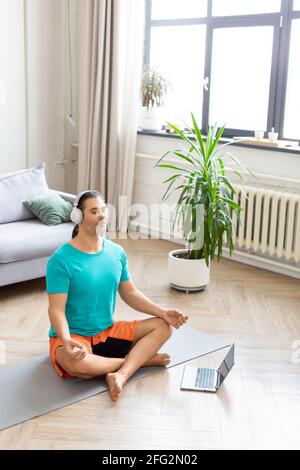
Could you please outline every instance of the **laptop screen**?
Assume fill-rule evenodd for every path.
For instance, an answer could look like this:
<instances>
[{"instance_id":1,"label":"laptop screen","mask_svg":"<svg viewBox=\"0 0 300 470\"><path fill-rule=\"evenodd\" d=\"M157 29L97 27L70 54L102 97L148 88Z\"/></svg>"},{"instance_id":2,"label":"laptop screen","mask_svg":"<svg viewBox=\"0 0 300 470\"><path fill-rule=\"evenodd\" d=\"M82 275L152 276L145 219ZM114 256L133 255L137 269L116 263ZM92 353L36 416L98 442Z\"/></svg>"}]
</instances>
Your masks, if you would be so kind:
<instances>
[{"instance_id":1,"label":"laptop screen","mask_svg":"<svg viewBox=\"0 0 300 470\"><path fill-rule=\"evenodd\" d=\"M228 352L226 356L222 362L218 369L220 371L224 378L225 378L233 366L234 364L234 343L233 343Z\"/></svg>"}]
</instances>

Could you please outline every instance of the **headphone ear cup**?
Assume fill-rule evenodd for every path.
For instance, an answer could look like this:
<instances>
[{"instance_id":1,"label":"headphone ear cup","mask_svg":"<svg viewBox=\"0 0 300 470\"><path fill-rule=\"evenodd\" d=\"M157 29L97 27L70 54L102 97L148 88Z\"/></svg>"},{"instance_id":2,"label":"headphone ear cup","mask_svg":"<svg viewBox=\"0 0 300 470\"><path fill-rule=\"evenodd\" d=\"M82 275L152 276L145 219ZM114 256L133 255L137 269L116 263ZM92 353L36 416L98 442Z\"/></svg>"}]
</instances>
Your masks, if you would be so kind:
<instances>
[{"instance_id":1,"label":"headphone ear cup","mask_svg":"<svg viewBox=\"0 0 300 470\"><path fill-rule=\"evenodd\" d=\"M70 218L72 222L76 224L80 224L82 221L82 213L81 209L77 208L78 207L73 207L72 212L71 210Z\"/></svg>"}]
</instances>

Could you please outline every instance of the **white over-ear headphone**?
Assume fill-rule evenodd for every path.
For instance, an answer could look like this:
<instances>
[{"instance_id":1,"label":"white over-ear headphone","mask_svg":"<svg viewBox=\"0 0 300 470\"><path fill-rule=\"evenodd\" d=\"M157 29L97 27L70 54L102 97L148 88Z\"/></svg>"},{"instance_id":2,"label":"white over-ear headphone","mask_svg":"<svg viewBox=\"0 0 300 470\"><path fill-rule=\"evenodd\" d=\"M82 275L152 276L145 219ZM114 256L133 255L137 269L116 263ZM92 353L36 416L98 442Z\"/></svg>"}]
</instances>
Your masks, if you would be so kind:
<instances>
[{"instance_id":1,"label":"white over-ear headphone","mask_svg":"<svg viewBox=\"0 0 300 470\"><path fill-rule=\"evenodd\" d=\"M85 190L77 195L75 201L74 201L72 210L70 216L71 221L75 224L81 224L83 219L83 214L81 209L77 207L80 199L82 195L86 193L91 191L98 194L103 200L105 200L104 199L103 195L99 192L94 190Z\"/></svg>"}]
</instances>

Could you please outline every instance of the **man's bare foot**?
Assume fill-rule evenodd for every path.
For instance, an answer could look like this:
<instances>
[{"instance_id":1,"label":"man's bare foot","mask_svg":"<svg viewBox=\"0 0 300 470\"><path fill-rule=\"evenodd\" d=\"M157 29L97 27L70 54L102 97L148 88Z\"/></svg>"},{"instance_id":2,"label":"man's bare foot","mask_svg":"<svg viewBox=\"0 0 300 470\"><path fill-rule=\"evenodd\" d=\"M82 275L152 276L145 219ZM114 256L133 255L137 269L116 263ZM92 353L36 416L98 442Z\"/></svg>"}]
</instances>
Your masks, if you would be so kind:
<instances>
[{"instance_id":1,"label":"man's bare foot","mask_svg":"<svg viewBox=\"0 0 300 470\"><path fill-rule=\"evenodd\" d=\"M155 356L148 361L146 362L144 366L167 366L170 362L170 356L166 353L157 353Z\"/></svg>"},{"instance_id":2,"label":"man's bare foot","mask_svg":"<svg viewBox=\"0 0 300 470\"><path fill-rule=\"evenodd\" d=\"M115 401L121 396L123 389L124 383L124 379L120 373L119 375L116 371L115 373L107 373L105 377L105 379L109 387L109 389L110 395L112 400Z\"/></svg>"}]
</instances>

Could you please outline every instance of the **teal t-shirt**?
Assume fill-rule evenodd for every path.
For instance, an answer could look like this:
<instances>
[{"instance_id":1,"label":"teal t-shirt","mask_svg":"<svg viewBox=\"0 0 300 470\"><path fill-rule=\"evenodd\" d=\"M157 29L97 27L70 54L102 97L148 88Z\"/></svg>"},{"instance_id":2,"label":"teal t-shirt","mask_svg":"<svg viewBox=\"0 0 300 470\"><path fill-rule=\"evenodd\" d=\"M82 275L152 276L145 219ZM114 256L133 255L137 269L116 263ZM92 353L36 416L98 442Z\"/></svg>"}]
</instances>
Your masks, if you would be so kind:
<instances>
[{"instance_id":1,"label":"teal t-shirt","mask_svg":"<svg viewBox=\"0 0 300 470\"><path fill-rule=\"evenodd\" d=\"M46 287L48 293L68 293L65 313L69 327L70 333L86 336L93 336L109 327L114 323L113 318L118 287L119 283L130 279L126 253L122 247L103 236L103 245L100 253L90 254L81 251L66 242L55 251L48 260L46 272ZM51 324L49 334L51 338L57 336Z\"/></svg>"}]
</instances>

